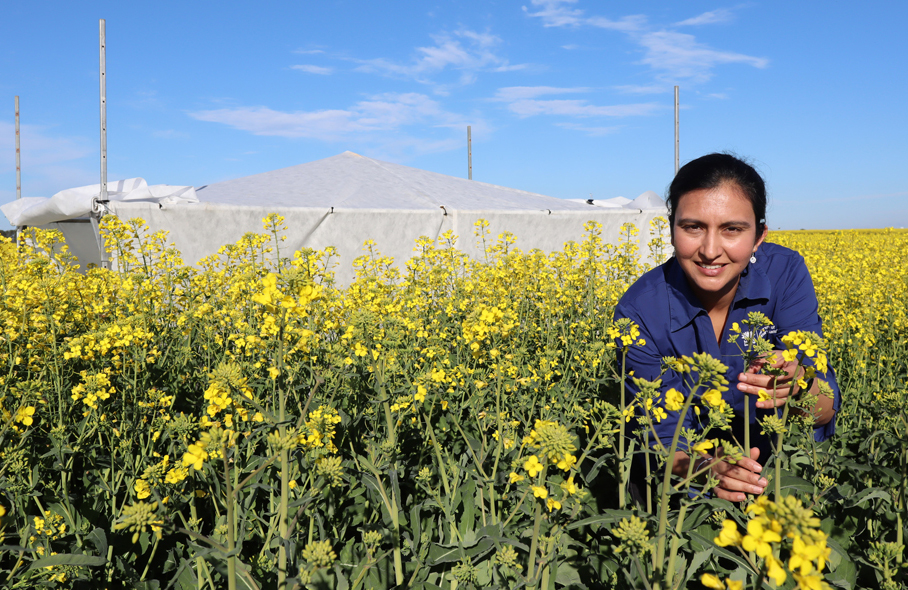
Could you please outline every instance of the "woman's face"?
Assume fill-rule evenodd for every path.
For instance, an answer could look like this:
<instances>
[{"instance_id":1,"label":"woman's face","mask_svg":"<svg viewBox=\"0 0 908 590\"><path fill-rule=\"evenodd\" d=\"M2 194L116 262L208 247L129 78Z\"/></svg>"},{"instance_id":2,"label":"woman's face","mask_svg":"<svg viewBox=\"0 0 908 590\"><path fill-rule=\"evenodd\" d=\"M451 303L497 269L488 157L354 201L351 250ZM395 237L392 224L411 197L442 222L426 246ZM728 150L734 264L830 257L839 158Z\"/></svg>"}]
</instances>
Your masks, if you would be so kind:
<instances>
[{"instance_id":1,"label":"woman's face","mask_svg":"<svg viewBox=\"0 0 908 590\"><path fill-rule=\"evenodd\" d=\"M725 182L715 188L694 190L683 195L679 200L675 217L672 242L677 260L681 266L693 291L708 310L720 303L727 305L731 303L741 274L751 257L766 236L765 228L758 236L756 220L752 204L738 185L732 182Z\"/></svg>"}]
</instances>

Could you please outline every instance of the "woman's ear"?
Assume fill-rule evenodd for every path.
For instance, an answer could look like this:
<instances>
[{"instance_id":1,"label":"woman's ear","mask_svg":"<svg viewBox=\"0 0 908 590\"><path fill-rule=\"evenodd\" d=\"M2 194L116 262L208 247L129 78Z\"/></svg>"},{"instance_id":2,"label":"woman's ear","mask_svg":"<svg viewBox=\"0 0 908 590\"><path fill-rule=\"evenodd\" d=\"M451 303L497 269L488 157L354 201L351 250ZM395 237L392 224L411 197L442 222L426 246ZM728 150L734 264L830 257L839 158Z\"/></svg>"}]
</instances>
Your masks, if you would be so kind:
<instances>
[{"instance_id":1,"label":"woman's ear","mask_svg":"<svg viewBox=\"0 0 908 590\"><path fill-rule=\"evenodd\" d=\"M768 229L765 225L761 234L757 238L753 251L755 252L758 248L763 242L768 234Z\"/></svg>"}]
</instances>

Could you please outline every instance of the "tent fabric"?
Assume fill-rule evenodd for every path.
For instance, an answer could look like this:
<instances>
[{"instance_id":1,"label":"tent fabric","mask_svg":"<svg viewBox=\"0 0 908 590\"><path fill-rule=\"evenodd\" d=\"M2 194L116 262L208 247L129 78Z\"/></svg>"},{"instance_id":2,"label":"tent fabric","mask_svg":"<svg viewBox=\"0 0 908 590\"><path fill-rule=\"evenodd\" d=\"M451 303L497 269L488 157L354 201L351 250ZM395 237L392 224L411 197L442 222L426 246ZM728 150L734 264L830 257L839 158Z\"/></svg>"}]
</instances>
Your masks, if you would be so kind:
<instances>
[{"instance_id":1,"label":"tent fabric","mask_svg":"<svg viewBox=\"0 0 908 590\"><path fill-rule=\"evenodd\" d=\"M485 253L474 236L474 223L480 219L488 220L492 242L503 232L511 232L517 239L515 246L524 250L559 251L567 241L582 241L586 221L595 220L603 225L602 236L607 242L618 243L621 224L633 222L647 241L649 220L665 213L664 204L646 210L626 208L608 209L375 160L348 151L336 156L261 174L211 184L195 190L201 202L167 205L119 201L110 203L111 212L123 218L143 217L153 232L165 228L187 262L193 263L242 237L247 232L263 233L262 219L271 212L285 217L287 241L281 244L282 256L306 247L320 250L332 245L340 258L335 274L339 284L348 284L354 279L353 259L363 254L363 242L373 239L382 255L393 257L400 269L413 254L416 240L423 236L435 239L450 229L458 238L457 248L480 259Z\"/></svg>"},{"instance_id":2,"label":"tent fabric","mask_svg":"<svg viewBox=\"0 0 908 590\"><path fill-rule=\"evenodd\" d=\"M52 223L88 217L92 211L94 200L101 197L101 185L97 184L63 190L49 198L39 197L26 197L0 206L0 208L11 224L15 226L44 226ZM108 183L108 201L145 201L166 204L198 202L193 186L148 185L143 178L134 178Z\"/></svg>"},{"instance_id":3,"label":"tent fabric","mask_svg":"<svg viewBox=\"0 0 908 590\"><path fill-rule=\"evenodd\" d=\"M238 205L277 207L341 207L350 209L377 208L392 210L406 209L493 210L521 211L532 210L588 210L588 206L561 199L375 160L348 151L336 156L278 170L208 185L197 189L198 197L205 202Z\"/></svg>"},{"instance_id":4,"label":"tent fabric","mask_svg":"<svg viewBox=\"0 0 908 590\"><path fill-rule=\"evenodd\" d=\"M456 248L478 259L484 259L483 245L474 235L474 223L482 218L489 222L487 246L492 246L502 232L511 232L516 238L515 247L525 251L536 249L546 252L562 249L567 241L581 242L585 236L584 225L591 220L602 224L602 237L607 242L618 244L621 225L631 221L639 230L640 252L645 255L650 221L657 216L666 214L664 210L601 209L590 207L584 211L558 211L454 210L447 213L440 209L370 209L243 206L201 202L197 204L160 206L150 203L112 202L112 212L124 219L138 217L144 219L152 232L162 229L169 231L169 238L180 250L186 263L194 263L218 250L223 245L235 242L248 232L263 233L263 218L270 213L277 213L285 218L287 240L280 244L282 258L306 247L321 250L332 245L337 253L336 279L339 285L348 285L354 278L353 260L365 253L363 245L366 240L373 240L379 253L394 258L397 267L405 274L405 262L413 256L416 240L423 236L436 239L449 229L457 237Z\"/></svg>"},{"instance_id":5,"label":"tent fabric","mask_svg":"<svg viewBox=\"0 0 908 590\"><path fill-rule=\"evenodd\" d=\"M567 241L582 242L586 221L600 222L603 241L618 244L621 226L629 221L638 227L640 244L649 240L649 221L667 212L661 201L653 208L625 207L605 208L383 162L347 152L326 159L200 187L148 186L142 178L112 183L107 211L123 219L143 218L151 231L165 230L187 264L194 264L250 232L263 233L263 219L272 212L285 217L286 241L280 244L281 256L290 256L295 250L335 248L338 255L337 284L348 285L354 278L353 260L364 253L363 242L373 239L382 255L392 257L403 273L419 237L436 239L449 230L458 237L457 248L477 258L484 258L483 244L474 237L474 224L481 218L489 222L490 240L494 243L500 233L509 232L516 237L515 247L528 251L535 249L547 252L562 249ZM82 265L101 262L98 254L91 253L92 226L84 219L101 189L98 185L63 191L50 199L4 205L3 210L15 225L53 226L63 231L69 241L80 243L77 254Z\"/></svg>"}]
</instances>

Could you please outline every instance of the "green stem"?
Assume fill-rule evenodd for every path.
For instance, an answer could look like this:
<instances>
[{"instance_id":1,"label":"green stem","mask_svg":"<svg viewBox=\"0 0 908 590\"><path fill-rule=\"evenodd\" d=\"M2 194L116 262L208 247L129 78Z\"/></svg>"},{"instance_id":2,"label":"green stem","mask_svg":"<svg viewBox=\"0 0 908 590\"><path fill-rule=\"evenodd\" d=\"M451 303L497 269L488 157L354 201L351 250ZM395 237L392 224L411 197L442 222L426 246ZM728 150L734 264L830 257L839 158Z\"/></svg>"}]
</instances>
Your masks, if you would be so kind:
<instances>
[{"instance_id":1,"label":"green stem","mask_svg":"<svg viewBox=\"0 0 908 590\"><path fill-rule=\"evenodd\" d=\"M688 504L687 502L682 501L679 511L676 527L675 534L672 539L670 547L668 566L666 573L666 588L673 588L672 579L674 575L675 565L681 537L682 530Z\"/></svg>"},{"instance_id":2,"label":"green stem","mask_svg":"<svg viewBox=\"0 0 908 590\"><path fill-rule=\"evenodd\" d=\"M626 361L627 351L626 347L622 351L622 369L620 383L620 414L619 419L620 423L618 467L619 469L619 485L618 489L619 509L624 509L626 505L626 489L625 466L624 462L625 458L625 437L626 423L624 413L626 409Z\"/></svg>"},{"instance_id":3,"label":"green stem","mask_svg":"<svg viewBox=\"0 0 908 590\"><path fill-rule=\"evenodd\" d=\"M542 517L541 510L542 508L541 503L537 502L535 504L534 524L533 535L531 541L530 551L528 559L528 573L530 577L528 581L528 590L534 590L537 586L537 570L536 565L538 549L539 536Z\"/></svg>"},{"instance_id":4,"label":"green stem","mask_svg":"<svg viewBox=\"0 0 908 590\"><path fill-rule=\"evenodd\" d=\"M683 418L689 411L700 383L697 383L685 400L685 403L679 414L680 417L674 431L673 438L666 459L663 478L663 484L660 502L658 531L657 536L657 549L654 555L655 570L657 574L655 588L659 590L665 562L666 539L669 505L669 493L671 489L671 478L673 473L674 459L677 450L680 437L680 433L683 423Z\"/></svg>"},{"instance_id":5,"label":"green stem","mask_svg":"<svg viewBox=\"0 0 908 590\"><path fill-rule=\"evenodd\" d=\"M227 544L228 590L236 590L236 572L235 537L236 533L235 528L235 501L230 474L226 442L222 442L221 447L225 481L227 502Z\"/></svg>"}]
</instances>

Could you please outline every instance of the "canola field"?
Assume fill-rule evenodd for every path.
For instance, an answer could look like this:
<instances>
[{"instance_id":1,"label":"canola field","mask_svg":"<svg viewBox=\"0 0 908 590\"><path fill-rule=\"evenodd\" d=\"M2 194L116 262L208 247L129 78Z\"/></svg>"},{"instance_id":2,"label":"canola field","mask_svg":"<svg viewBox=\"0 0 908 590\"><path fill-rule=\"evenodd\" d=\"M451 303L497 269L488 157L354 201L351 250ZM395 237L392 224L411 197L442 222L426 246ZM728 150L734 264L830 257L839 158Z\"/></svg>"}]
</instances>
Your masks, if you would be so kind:
<instances>
[{"instance_id":1,"label":"canola field","mask_svg":"<svg viewBox=\"0 0 908 590\"><path fill-rule=\"evenodd\" d=\"M835 438L814 444L808 422L792 414L763 425L781 436L765 475L771 480L766 494L739 506L711 497L703 474L653 480L646 501L634 503L626 486L629 462L641 450L624 416L643 403L650 421L669 411L705 410L717 430L729 413L719 397L721 364L710 358L667 359L667 364L691 375L694 393L687 399L668 398L652 383L648 400L624 400L622 358L628 347L645 345L632 325L611 321L617 299L648 265L667 256L663 225L638 230L626 225L620 244L605 244L595 223L560 252L521 252L512 235L492 236L481 222L472 235L419 240L412 259L397 269L370 240L354 264L358 279L345 289L334 286L334 252L282 250L283 220L269 215L260 234L250 234L193 267L185 264L163 234L149 234L140 220L103 219L105 236L116 270L75 271L58 234L37 232L0 250L0 579L9 588L649 588L900 588L906 585L904 538L908 474L908 231L772 232L769 239L802 252L813 275L826 337L796 333L786 340L791 359L826 358L835 369L844 395ZM472 260L456 248L467 239L483 243L485 258ZM656 449L645 453L658 467L672 449ZM709 450L716 440L705 433L691 447Z\"/></svg>"}]
</instances>

